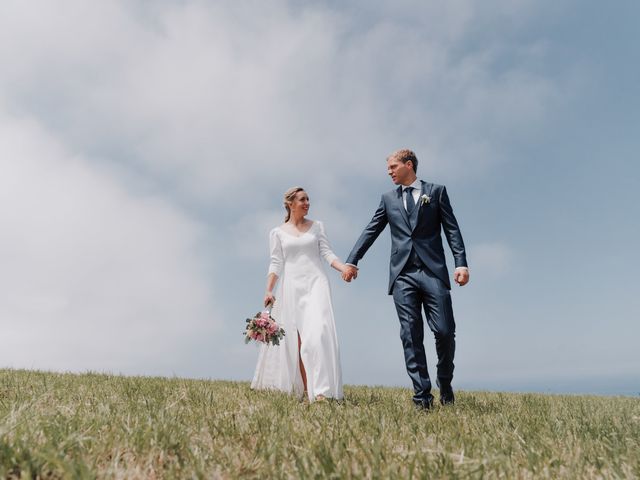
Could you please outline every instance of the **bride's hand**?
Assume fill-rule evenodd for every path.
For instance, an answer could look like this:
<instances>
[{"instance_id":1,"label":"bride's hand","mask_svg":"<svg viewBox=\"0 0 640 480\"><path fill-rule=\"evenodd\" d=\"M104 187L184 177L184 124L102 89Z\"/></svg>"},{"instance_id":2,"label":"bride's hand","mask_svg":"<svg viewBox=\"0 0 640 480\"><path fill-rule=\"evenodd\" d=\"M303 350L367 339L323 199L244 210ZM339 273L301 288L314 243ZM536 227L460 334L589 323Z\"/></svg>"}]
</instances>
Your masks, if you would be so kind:
<instances>
[{"instance_id":1,"label":"bride's hand","mask_svg":"<svg viewBox=\"0 0 640 480\"><path fill-rule=\"evenodd\" d=\"M275 303L275 296L270 292L266 292L264 299L264 306L266 307Z\"/></svg>"}]
</instances>

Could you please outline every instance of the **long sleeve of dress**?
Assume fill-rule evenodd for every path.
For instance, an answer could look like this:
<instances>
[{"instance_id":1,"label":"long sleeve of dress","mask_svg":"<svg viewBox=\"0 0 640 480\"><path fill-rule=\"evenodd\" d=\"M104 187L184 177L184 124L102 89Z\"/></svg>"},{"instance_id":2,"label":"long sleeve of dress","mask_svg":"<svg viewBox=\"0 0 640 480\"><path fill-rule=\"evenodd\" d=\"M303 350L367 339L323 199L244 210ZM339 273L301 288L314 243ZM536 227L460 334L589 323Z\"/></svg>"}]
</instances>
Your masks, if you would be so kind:
<instances>
[{"instance_id":1,"label":"long sleeve of dress","mask_svg":"<svg viewBox=\"0 0 640 480\"><path fill-rule=\"evenodd\" d=\"M276 230L277 229L273 229L270 233L270 263L268 271L268 275L269 274L273 273L279 277L282 275L282 271L284 262L284 257L281 242Z\"/></svg>"},{"instance_id":2,"label":"long sleeve of dress","mask_svg":"<svg viewBox=\"0 0 640 480\"><path fill-rule=\"evenodd\" d=\"M321 257L330 265L335 260L339 258L334 254L331 248L327 237L325 232L323 223L318 221L319 231L318 239L319 243L319 248Z\"/></svg>"}]
</instances>

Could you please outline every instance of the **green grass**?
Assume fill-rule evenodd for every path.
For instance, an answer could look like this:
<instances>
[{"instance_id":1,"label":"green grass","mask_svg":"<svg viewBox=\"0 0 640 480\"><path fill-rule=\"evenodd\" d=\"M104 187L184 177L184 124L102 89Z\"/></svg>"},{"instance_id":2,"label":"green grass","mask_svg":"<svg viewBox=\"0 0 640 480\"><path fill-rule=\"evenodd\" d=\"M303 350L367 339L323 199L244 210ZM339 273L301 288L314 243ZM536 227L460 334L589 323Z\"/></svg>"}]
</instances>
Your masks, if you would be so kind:
<instances>
[{"instance_id":1,"label":"green grass","mask_svg":"<svg viewBox=\"0 0 640 480\"><path fill-rule=\"evenodd\" d=\"M455 407L439 407L427 414L411 409L409 389L370 387L345 387L345 402L302 403L285 394L251 391L247 383L85 374L78 375L9 370L0 370L0 478L363 478L640 478L640 398L469 392L457 392Z\"/></svg>"}]
</instances>

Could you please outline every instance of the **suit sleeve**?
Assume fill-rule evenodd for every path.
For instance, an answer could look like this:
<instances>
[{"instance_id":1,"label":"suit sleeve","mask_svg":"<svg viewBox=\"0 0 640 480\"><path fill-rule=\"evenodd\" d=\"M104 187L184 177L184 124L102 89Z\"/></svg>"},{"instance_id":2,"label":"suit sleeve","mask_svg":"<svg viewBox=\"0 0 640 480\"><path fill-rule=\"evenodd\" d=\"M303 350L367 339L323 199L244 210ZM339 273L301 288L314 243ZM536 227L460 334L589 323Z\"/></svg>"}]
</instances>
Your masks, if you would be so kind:
<instances>
[{"instance_id":1,"label":"suit sleeve","mask_svg":"<svg viewBox=\"0 0 640 480\"><path fill-rule=\"evenodd\" d=\"M380 234L384 229L388 223L388 219L384 202L384 198L381 198L381 202L368 225L367 225L354 246L346 261L349 264L357 265L358 261L362 258Z\"/></svg>"},{"instance_id":2,"label":"suit sleeve","mask_svg":"<svg viewBox=\"0 0 640 480\"><path fill-rule=\"evenodd\" d=\"M448 243L454 258L456 268L461 267L468 267L465 248L462 236L456 219L454 215L446 189L443 185L440 195L440 199L439 203L443 229Z\"/></svg>"}]
</instances>

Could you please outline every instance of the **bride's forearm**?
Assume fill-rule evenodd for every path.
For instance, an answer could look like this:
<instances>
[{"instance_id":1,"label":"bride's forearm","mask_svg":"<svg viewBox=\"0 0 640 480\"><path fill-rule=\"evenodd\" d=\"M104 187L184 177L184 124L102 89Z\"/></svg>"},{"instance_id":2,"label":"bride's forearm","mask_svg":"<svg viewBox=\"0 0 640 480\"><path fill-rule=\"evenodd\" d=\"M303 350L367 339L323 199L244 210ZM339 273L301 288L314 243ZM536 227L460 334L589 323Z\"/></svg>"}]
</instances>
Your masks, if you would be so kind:
<instances>
[{"instance_id":1,"label":"bride's forearm","mask_svg":"<svg viewBox=\"0 0 640 480\"><path fill-rule=\"evenodd\" d=\"M267 278L266 292L264 298L264 306L267 307L275 303L275 297L273 294L273 289L279 277L274 273L270 273Z\"/></svg>"},{"instance_id":2,"label":"bride's forearm","mask_svg":"<svg viewBox=\"0 0 640 480\"><path fill-rule=\"evenodd\" d=\"M338 259L336 259L331 263L331 267L338 271L342 273L344 273L344 270L346 267L347 266Z\"/></svg>"},{"instance_id":3,"label":"bride's forearm","mask_svg":"<svg viewBox=\"0 0 640 480\"><path fill-rule=\"evenodd\" d=\"M278 279L278 276L274 273L270 273L267 278L266 288L266 292L268 293L272 293Z\"/></svg>"}]
</instances>

